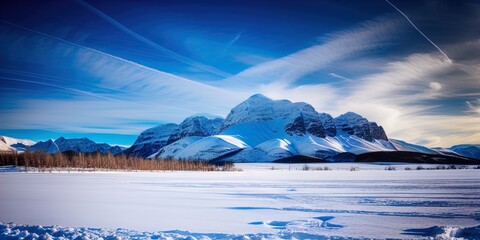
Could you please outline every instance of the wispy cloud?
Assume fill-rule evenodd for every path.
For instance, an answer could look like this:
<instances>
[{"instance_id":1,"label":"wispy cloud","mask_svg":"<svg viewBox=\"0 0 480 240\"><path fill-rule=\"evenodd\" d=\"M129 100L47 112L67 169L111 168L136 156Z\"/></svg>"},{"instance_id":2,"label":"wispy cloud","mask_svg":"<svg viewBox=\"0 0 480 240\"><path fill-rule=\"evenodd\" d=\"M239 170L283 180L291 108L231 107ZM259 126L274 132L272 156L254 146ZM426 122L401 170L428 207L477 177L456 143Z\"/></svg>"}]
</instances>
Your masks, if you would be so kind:
<instances>
[{"instance_id":1,"label":"wispy cloud","mask_svg":"<svg viewBox=\"0 0 480 240\"><path fill-rule=\"evenodd\" d=\"M178 122L190 115L200 112L207 112L212 114L225 116L228 112L230 107L249 96L251 92L233 92L161 71L94 49L87 47L41 32L14 24L8 24L28 32L29 34L22 33L21 38L12 32L4 35L11 40L5 40L9 45L1 52L9 57L35 61L38 64L51 65L70 68L70 79L54 76L40 72L24 72L2 69L3 79L21 83L39 85L60 91L65 91L69 97L65 99L50 98L47 92L43 98L28 97L20 100L12 99L18 107L14 109L3 109L0 118L3 128L54 129L65 131L99 131L101 130L80 126L93 125L114 127L103 131L132 134L140 132L152 124L141 124L133 125L128 123L143 120L147 122ZM111 90L104 92L96 92L102 89ZM34 59L44 59L43 63ZM9 74L16 77L7 77ZM34 46L45 46L40 48Z\"/></svg>"},{"instance_id":2,"label":"wispy cloud","mask_svg":"<svg viewBox=\"0 0 480 240\"><path fill-rule=\"evenodd\" d=\"M85 95L101 99L112 101L118 101L117 99L101 95L102 94L97 94L87 91L80 90L75 88L65 87L58 85L45 82L38 81L25 79L16 78L1 76L0 77L3 81L9 81L18 82L36 85L41 85L56 88L74 93L75 94Z\"/></svg>"},{"instance_id":3,"label":"wispy cloud","mask_svg":"<svg viewBox=\"0 0 480 240\"><path fill-rule=\"evenodd\" d=\"M480 98L475 100L470 101L466 101L467 107L468 105L468 111L466 112L476 114L480 114Z\"/></svg>"},{"instance_id":4,"label":"wispy cloud","mask_svg":"<svg viewBox=\"0 0 480 240\"><path fill-rule=\"evenodd\" d=\"M348 83L349 87L339 86L332 84L307 85L294 87L283 86L276 88L267 85L263 92L277 98L287 98L297 101L305 101L313 104L317 110L331 113L335 116L348 111L355 111L374 121L383 125L390 137L407 140L414 143L425 144L431 146L442 146L446 147L460 143L477 143L480 138L480 106L478 98L480 94L480 80L479 75L471 75L478 70L478 63L456 61L453 65L436 53L424 53L422 54L413 54L401 60L389 62L383 66L378 66L380 71L377 73L354 79ZM455 93L467 93L471 93L467 96L458 95ZM463 98L475 98L465 102ZM469 47L473 45L460 45Z\"/></svg>"},{"instance_id":5,"label":"wispy cloud","mask_svg":"<svg viewBox=\"0 0 480 240\"><path fill-rule=\"evenodd\" d=\"M397 18L389 18L383 17L378 19L364 23L353 29L332 34L325 38L323 43L301 50L281 58L259 64L245 70L236 75L231 77L220 83L223 86L238 88L251 88L260 84L267 84L273 82L282 82L291 83L304 76L315 72L326 67L330 63L388 44L388 40L395 36L403 28Z\"/></svg>"}]
</instances>

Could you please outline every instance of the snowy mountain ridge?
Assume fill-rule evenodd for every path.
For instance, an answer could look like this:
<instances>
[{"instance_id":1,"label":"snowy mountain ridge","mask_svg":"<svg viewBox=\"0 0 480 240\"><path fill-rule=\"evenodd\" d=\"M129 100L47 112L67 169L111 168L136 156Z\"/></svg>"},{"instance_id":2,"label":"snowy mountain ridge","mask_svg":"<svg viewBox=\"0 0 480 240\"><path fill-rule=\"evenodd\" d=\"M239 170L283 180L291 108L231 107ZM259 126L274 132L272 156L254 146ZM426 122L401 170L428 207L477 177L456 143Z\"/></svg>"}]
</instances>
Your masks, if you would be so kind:
<instances>
[{"instance_id":1,"label":"snowy mountain ridge","mask_svg":"<svg viewBox=\"0 0 480 240\"><path fill-rule=\"evenodd\" d=\"M168 137L164 136L155 140L158 151L148 151L137 144L142 138L142 133L131 148L143 153L137 156L153 158L191 159L221 161L246 162L272 162L301 155L328 161L354 161L356 155L374 152L412 152L436 155L445 155L459 157L464 155L455 152L446 155L445 151L440 151L394 139L389 139L383 128L378 124L367 119L356 113L348 112L335 118L327 113L319 113L311 105L302 102L296 103L286 100L273 100L260 94L256 94L234 107L225 119L217 118L211 119L201 116L194 116L187 118L175 128L173 124L167 131L165 125L158 126L158 128L172 133ZM477 155L470 153L469 157Z\"/></svg>"},{"instance_id":2,"label":"snowy mountain ridge","mask_svg":"<svg viewBox=\"0 0 480 240\"><path fill-rule=\"evenodd\" d=\"M125 150L125 148L118 146L111 146L105 143L97 143L87 138L79 138L67 139L63 137L59 137L58 139L54 140L51 139L44 141L37 142L37 143L27 148L33 151L43 151L49 153L63 152L68 151L89 153L90 152L98 152L105 153L109 152L113 154L119 153Z\"/></svg>"},{"instance_id":3,"label":"snowy mountain ridge","mask_svg":"<svg viewBox=\"0 0 480 240\"><path fill-rule=\"evenodd\" d=\"M0 136L0 151L24 151L26 147L30 146L36 143L34 141L26 139L21 139L13 138L5 136Z\"/></svg>"}]
</instances>

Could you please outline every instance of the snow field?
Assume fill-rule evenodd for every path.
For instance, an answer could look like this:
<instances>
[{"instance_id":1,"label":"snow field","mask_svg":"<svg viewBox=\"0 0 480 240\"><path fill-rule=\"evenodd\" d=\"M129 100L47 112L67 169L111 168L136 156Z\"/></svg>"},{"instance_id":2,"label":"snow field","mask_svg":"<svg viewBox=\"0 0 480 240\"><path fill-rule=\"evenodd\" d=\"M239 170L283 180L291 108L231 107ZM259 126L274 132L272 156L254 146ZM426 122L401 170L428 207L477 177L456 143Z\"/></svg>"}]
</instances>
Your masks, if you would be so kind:
<instances>
[{"instance_id":1,"label":"snow field","mask_svg":"<svg viewBox=\"0 0 480 240\"><path fill-rule=\"evenodd\" d=\"M10 172L0 173L0 231L9 236L16 236L25 230L30 234L40 234L24 225L13 227L9 222L31 225L35 227L60 225L59 229L71 229L65 226L73 226L73 232L90 233L98 237L123 236L146 238L163 235L158 239L249 239L293 239L403 238L445 237L477 236L480 216L480 179L479 170L474 169L422 171L385 171L383 165L346 163L342 164L308 164L313 168L326 165L333 171L301 171L303 165L289 164L236 164L243 172L155 172L33 173ZM359 171L347 170L354 165ZM395 165L400 168L411 165Z\"/></svg>"}]
</instances>

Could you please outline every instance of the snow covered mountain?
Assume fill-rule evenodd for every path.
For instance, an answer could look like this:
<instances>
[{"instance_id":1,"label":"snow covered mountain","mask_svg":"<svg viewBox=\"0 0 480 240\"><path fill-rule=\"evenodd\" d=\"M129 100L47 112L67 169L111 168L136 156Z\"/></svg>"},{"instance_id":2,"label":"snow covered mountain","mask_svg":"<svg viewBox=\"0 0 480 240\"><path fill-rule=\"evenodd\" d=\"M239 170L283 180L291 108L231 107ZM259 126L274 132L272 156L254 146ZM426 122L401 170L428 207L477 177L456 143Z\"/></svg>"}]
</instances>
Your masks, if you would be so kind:
<instances>
[{"instance_id":1,"label":"snow covered mountain","mask_svg":"<svg viewBox=\"0 0 480 240\"><path fill-rule=\"evenodd\" d=\"M123 152L124 153L129 156L137 156L146 158L153 154L158 152L162 147L176 142L181 139L189 138L189 140L194 139L198 140L201 138L191 138L194 137L205 137L215 135L219 130L224 120L220 118L209 119L203 116L192 116L187 118L181 123L179 125L171 123L159 125L153 128L148 129L141 133L140 135L132 146ZM178 143L173 146L169 147L170 151L163 150L162 152L164 157L174 157L168 154L172 151L178 151L178 148L184 145L184 143Z\"/></svg>"},{"instance_id":2,"label":"snow covered mountain","mask_svg":"<svg viewBox=\"0 0 480 240\"><path fill-rule=\"evenodd\" d=\"M186 137L198 136L199 137L204 137L216 134L219 130L220 126L222 125L223 119L219 118L209 119L203 116L191 116L193 117L186 118L172 133L168 139L167 144L169 144Z\"/></svg>"},{"instance_id":3,"label":"snow covered mountain","mask_svg":"<svg viewBox=\"0 0 480 240\"><path fill-rule=\"evenodd\" d=\"M463 144L461 145L456 145L451 147L450 150L462 156L463 156L476 159L480 159L480 144Z\"/></svg>"},{"instance_id":4,"label":"snow covered mountain","mask_svg":"<svg viewBox=\"0 0 480 240\"><path fill-rule=\"evenodd\" d=\"M164 145L155 152L147 147L142 149L140 144L134 145L138 151L142 151L142 155L151 158L196 159L219 161L248 162L265 162L280 161L297 156L307 156L320 161L355 161L356 156L374 152L411 152L432 155L449 155L439 151L393 139L389 139L383 128L376 123L372 122L356 113L348 112L335 118L326 113L319 113L310 105L306 103L293 103L287 100L272 100L260 94L255 94L232 109L224 121L220 118L210 119L196 116L187 118L179 125L161 125L155 128L159 131L164 131L165 135L157 138ZM448 156L459 157L461 154L452 153ZM168 131L171 135L166 137ZM137 141L141 139L143 132Z\"/></svg>"},{"instance_id":5,"label":"snow covered mountain","mask_svg":"<svg viewBox=\"0 0 480 240\"><path fill-rule=\"evenodd\" d=\"M382 128L355 113L348 113L334 119L329 114L319 113L310 105L306 103L293 103L287 100L279 100L275 101L257 93L234 108L223 122L219 119L209 120L203 119L203 122L214 126L210 132L203 131L199 134L172 134L166 146L150 157L166 158L216 160L221 159L238 162L268 162L299 155L306 155L323 159L329 159L341 153L348 152L358 154L371 151L392 151L396 150L393 145L388 143L388 139ZM188 124L189 129L202 129L201 122L193 128L192 124ZM192 122L191 118L187 118L181 125ZM174 132L186 132L180 127ZM198 138L184 138L195 136Z\"/></svg>"},{"instance_id":6,"label":"snow covered mountain","mask_svg":"<svg viewBox=\"0 0 480 240\"><path fill-rule=\"evenodd\" d=\"M118 146L111 146L107 144L103 143L97 143L87 138L80 138L68 139L61 137L54 141L50 139L46 141L41 141L33 145L28 147L31 151L42 151L50 153L70 151L79 152L86 152L84 153L93 152L97 152L105 153L109 152L113 154L116 154L126 149Z\"/></svg>"},{"instance_id":7,"label":"snow covered mountain","mask_svg":"<svg viewBox=\"0 0 480 240\"><path fill-rule=\"evenodd\" d=\"M49 140L37 142L37 143L29 147L29 150L34 151L41 151L49 153L54 153L59 152L59 148L55 142L51 139L49 139Z\"/></svg>"},{"instance_id":8,"label":"snow covered mountain","mask_svg":"<svg viewBox=\"0 0 480 240\"><path fill-rule=\"evenodd\" d=\"M158 151L158 150L166 145L170 135L178 128L178 124L163 124L146 130L141 133L132 146L127 149L122 153L124 153L129 156L143 157L145 158L149 156L153 153Z\"/></svg>"},{"instance_id":9,"label":"snow covered mountain","mask_svg":"<svg viewBox=\"0 0 480 240\"><path fill-rule=\"evenodd\" d=\"M26 147L30 146L36 143L36 142L26 139L21 139L13 138L5 136L0 136L0 151L24 151Z\"/></svg>"}]
</instances>

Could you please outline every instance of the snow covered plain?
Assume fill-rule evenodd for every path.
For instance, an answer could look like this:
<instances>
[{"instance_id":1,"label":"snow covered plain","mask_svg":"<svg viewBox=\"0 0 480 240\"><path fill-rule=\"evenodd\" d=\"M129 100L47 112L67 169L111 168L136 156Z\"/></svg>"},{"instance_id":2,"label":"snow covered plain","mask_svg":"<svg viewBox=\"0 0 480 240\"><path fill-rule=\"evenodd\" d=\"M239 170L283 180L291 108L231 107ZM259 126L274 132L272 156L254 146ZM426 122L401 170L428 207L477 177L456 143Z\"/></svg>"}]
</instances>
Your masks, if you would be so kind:
<instances>
[{"instance_id":1,"label":"snow covered plain","mask_svg":"<svg viewBox=\"0 0 480 240\"><path fill-rule=\"evenodd\" d=\"M397 171L384 171L385 166L377 164L338 163L334 164L307 164L312 168L328 166L332 171L302 171L304 164L235 164L245 171L237 172L111 172L69 173L65 172L41 173L7 172L0 173L0 223L0 239L11 237L15 238L51 235L72 238L83 236L107 238L111 237L177 239L279 239L301 239L400 238L405 239L435 237L439 239L448 239L455 236L479 239L480 202L480 169L440 170L404 170L405 166L414 169L419 165L394 165ZM359 171L349 171L352 166Z\"/></svg>"}]
</instances>

